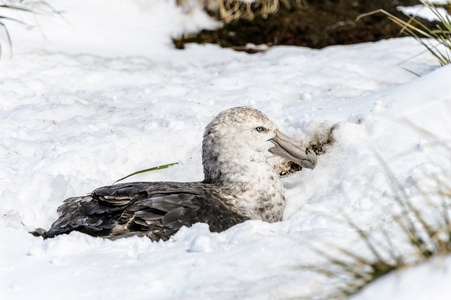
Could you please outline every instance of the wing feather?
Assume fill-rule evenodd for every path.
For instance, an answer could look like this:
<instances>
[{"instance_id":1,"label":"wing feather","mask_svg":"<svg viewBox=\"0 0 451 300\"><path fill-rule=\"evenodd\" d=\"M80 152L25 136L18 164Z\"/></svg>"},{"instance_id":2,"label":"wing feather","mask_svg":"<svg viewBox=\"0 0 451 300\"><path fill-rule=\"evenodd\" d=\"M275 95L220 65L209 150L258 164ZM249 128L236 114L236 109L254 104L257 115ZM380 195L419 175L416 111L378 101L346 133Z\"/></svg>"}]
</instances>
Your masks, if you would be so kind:
<instances>
[{"instance_id":1,"label":"wing feather","mask_svg":"<svg viewBox=\"0 0 451 300\"><path fill-rule=\"evenodd\" d=\"M68 198L58 209L61 216L51 227L48 231L37 229L34 234L41 235L46 238L76 230L95 236L99 236L113 239L134 235L147 236L153 240L167 239L183 226L190 226L196 223L201 222L208 223L211 231L222 231L247 219L238 213L219 196L216 188L204 183L184 183L163 182L152 183L138 182L120 184L98 188L88 196Z\"/></svg>"}]
</instances>

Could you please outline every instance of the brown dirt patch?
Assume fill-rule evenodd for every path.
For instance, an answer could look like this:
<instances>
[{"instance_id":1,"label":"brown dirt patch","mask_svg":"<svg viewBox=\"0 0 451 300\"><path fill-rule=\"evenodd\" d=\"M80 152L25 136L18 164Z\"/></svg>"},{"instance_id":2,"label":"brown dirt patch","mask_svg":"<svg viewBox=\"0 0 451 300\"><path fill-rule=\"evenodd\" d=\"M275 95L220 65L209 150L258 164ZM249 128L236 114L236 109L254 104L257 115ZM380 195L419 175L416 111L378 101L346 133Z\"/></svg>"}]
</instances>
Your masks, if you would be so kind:
<instances>
[{"instance_id":1,"label":"brown dirt patch","mask_svg":"<svg viewBox=\"0 0 451 300\"><path fill-rule=\"evenodd\" d=\"M230 47L240 50L246 50L245 46L249 43L257 45L265 44L269 46L278 45L289 45L304 46L312 48L321 48L331 45L345 45L378 40L401 36L400 27L392 22L382 13L377 14L366 17L356 22L355 20L359 15L379 9L383 9L392 14L403 19L408 20L407 16L397 11L396 6L410 6L420 3L416 0L380 0L376 1L366 0L361 1L353 0L313 0L308 2L308 7L287 9L283 6L277 14L271 15L265 19L258 15L253 21L245 20L239 20L226 25L222 28L213 31L203 30L197 34L174 39L175 46L182 49L186 43L210 43L217 44L223 47ZM423 21L430 26L435 26L431 22Z\"/></svg>"}]
</instances>

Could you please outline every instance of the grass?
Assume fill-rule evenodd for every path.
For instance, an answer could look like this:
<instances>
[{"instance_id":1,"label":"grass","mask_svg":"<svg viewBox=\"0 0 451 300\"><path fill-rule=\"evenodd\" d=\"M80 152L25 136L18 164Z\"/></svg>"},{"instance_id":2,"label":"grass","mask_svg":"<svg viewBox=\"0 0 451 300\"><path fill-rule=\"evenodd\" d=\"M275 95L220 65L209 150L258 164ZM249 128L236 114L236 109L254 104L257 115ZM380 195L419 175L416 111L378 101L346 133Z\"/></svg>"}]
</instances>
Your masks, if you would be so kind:
<instances>
[{"instance_id":1,"label":"grass","mask_svg":"<svg viewBox=\"0 0 451 300\"><path fill-rule=\"evenodd\" d=\"M388 16L389 19L400 26L401 26L401 33L405 31L406 32L426 48L439 62L443 66L451 63L451 20L448 15L442 15L434 5L427 1L419 0L423 5L433 13L438 20L436 27L431 29L422 23L413 16L407 21L405 21L383 10L376 10L359 16L356 20L356 22L362 18L377 13L383 13Z\"/></svg>"},{"instance_id":2,"label":"grass","mask_svg":"<svg viewBox=\"0 0 451 300\"><path fill-rule=\"evenodd\" d=\"M0 28L2 29L9 47L12 56L12 52L13 46L12 39L5 21L9 21L18 23L25 26L28 26L28 24L19 19L8 16L8 12L16 11L19 12L31 13L35 14L40 13L40 14L44 13L48 14L49 13L59 14L61 18L61 14L54 8L50 4L43 0L38 0L32 1L28 0L8 1L0 1ZM0 58L3 51L1 43L0 42ZM37 7L43 8L38 10L37 11Z\"/></svg>"},{"instance_id":3,"label":"grass","mask_svg":"<svg viewBox=\"0 0 451 300\"><path fill-rule=\"evenodd\" d=\"M147 172L159 170L168 168L169 167L178 164L176 161L175 163L171 163L150 168L134 172L126 176L115 181L113 184L117 183L132 176Z\"/></svg>"},{"instance_id":4,"label":"grass","mask_svg":"<svg viewBox=\"0 0 451 300\"><path fill-rule=\"evenodd\" d=\"M25 25L25 23L17 19L9 17L4 15L0 15L0 26L3 30L10 49L12 53L12 42L10 34L4 21L11 21L19 23L23 25ZM10 4L0 4L0 8L2 9L9 10L15 10L28 12L32 12L32 11L24 7L12 5ZM1 58L2 50L2 46L0 43L0 56Z\"/></svg>"},{"instance_id":5,"label":"grass","mask_svg":"<svg viewBox=\"0 0 451 300\"><path fill-rule=\"evenodd\" d=\"M325 244L321 246L310 246L314 251L326 259L327 264L323 266L302 266L320 273L330 278L334 285L326 299L343 299L355 294L376 280L394 271L425 262L434 257L451 253L451 176L447 174L429 176L434 183L434 187L424 188L413 182L413 191L408 192L396 178L387 164L379 157L381 165L390 180L392 194L390 198L392 203L386 210L392 212L386 227L373 231L366 231L352 221L350 217L344 216L342 221L353 230L357 237L357 241L366 250L358 252L331 244ZM447 144L438 140L433 134L423 129L413 127L429 138L429 147L437 147L449 154L443 159L451 159L451 147Z\"/></svg>"},{"instance_id":6,"label":"grass","mask_svg":"<svg viewBox=\"0 0 451 300\"><path fill-rule=\"evenodd\" d=\"M382 228L374 232L367 232L357 225L348 217L344 217L347 225L354 230L358 237L357 243L363 244L368 254L363 254L331 244L325 244L321 247L311 246L314 251L326 259L327 264L323 266L303 266L304 268L315 271L328 277L333 281L333 288L326 299L343 299L355 294L380 278L394 271L425 262L435 256L451 253L451 220L449 215L451 206L451 185L437 179L438 188L435 196L440 198L439 205L435 204L426 192L417 187L418 192L428 204L427 210L423 210L416 206L398 182L394 179L395 193L393 197L394 203L400 209L402 213L392 215L391 219L397 228L386 229ZM394 231L400 232L401 240L392 236ZM333 250L337 254L330 254Z\"/></svg>"}]
</instances>

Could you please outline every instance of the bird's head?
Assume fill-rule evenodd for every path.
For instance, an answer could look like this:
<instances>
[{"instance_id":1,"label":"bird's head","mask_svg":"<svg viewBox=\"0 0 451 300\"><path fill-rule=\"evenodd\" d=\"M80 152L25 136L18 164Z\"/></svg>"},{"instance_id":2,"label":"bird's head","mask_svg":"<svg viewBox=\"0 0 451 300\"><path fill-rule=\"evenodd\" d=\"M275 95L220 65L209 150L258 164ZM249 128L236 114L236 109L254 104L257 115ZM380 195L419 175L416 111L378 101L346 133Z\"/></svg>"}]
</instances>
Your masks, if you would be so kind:
<instances>
[{"instance_id":1,"label":"bird's head","mask_svg":"<svg viewBox=\"0 0 451 300\"><path fill-rule=\"evenodd\" d=\"M268 159L275 155L283 157L300 165L303 167L313 169L316 165L317 160L316 155L312 152L307 153L302 147L301 143L291 138L280 132L274 122L268 119L266 115L256 109L248 107L235 107L222 112L212 121L207 126L204 134L203 145L203 162L204 166L205 180L210 181L222 180L224 170L242 170L249 167L253 163L262 163L266 164Z\"/></svg>"}]
</instances>

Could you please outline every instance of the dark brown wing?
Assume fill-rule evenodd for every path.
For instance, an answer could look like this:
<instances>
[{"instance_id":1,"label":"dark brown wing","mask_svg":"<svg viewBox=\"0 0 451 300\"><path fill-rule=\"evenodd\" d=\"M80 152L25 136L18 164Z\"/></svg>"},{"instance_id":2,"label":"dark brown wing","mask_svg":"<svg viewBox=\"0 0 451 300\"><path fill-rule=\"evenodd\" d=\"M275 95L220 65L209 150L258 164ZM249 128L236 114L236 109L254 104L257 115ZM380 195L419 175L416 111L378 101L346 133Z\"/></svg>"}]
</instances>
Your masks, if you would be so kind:
<instances>
[{"instance_id":1,"label":"dark brown wing","mask_svg":"<svg viewBox=\"0 0 451 300\"><path fill-rule=\"evenodd\" d=\"M114 239L122 237L136 235L147 236L153 240L166 240L183 226L190 226L195 223L202 222L208 224L211 231L220 232L246 220L246 218L237 212L225 202L216 186L199 182L193 183L158 182L153 183L138 182L134 183L127 183L98 188L90 196L69 198L57 209L61 216L51 227L48 231L39 229L34 232L35 235L41 235L47 238L77 230L91 235Z\"/></svg>"}]
</instances>

